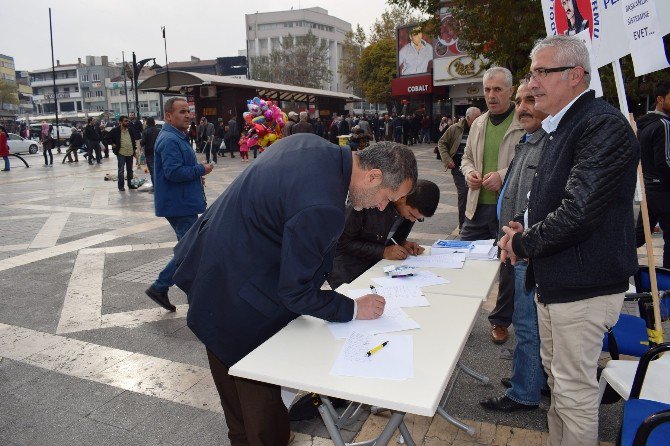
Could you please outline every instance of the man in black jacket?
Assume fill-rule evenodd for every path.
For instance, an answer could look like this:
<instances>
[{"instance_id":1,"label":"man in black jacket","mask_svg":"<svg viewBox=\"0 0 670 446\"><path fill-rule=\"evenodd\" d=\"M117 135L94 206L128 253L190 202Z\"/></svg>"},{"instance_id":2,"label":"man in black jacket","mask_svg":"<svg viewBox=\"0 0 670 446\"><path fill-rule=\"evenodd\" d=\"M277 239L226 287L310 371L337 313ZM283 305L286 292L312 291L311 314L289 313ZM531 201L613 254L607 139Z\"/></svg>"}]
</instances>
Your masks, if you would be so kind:
<instances>
[{"instance_id":1,"label":"man in black jacket","mask_svg":"<svg viewBox=\"0 0 670 446\"><path fill-rule=\"evenodd\" d=\"M156 127L154 118L149 116L146 120L147 127L143 131L141 135L140 145L141 145L144 151L146 164L149 170L152 183L152 189L153 191L154 177L154 146L160 130Z\"/></svg>"},{"instance_id":2,"label":"man in black jacket","mask_svg":"<svg viewBox=\"0 0 670 446\"><path fill-rule=\"evenodd\" d=\"M637 270L637 258L634 240L633 196L635 187L639 145L628 122L620 112L588 90L590 79L589 51L581 40L564 36L550 36L536 43L531 53L532 60L528 86L535 97L535 108L550 115L541 123L548 136L531 189L523 226L518 220L502 228L505 233L498 245L504 250L500 260L522 258L529 260L526 278L526 290L535 284L542 359L552 396L548 412L549 446L572 445L596 446L598 442L598 387L596 371L604 333L617 322L630 276Z\"/></svg>"},{"instance_id":3,"label":"man in black jacket","mask_svg":"<svg viewBox=\"0 0 670 446\"><path fill-rule=\"evenodd\" d=\"M439 202L440 192L436 184L427 180L418 180L414 191L381 211L376 208L365 209L358 211L348 207L344 231L338 241L332 272L328 280L333 290L344 283L349 283L381 259L402 260L408 256L421 254L424 250L419 244L406 240L414 223L433 216Z\"/></svg>"},{"instance_id":4,"label":"man in black jacket","mask_svg":"<svg viewBox=\"0 0 670 446\"><path fill-rule=\"evenodd\" d=\"M100 143L101 137L95 122L94 118L89 117L86 124L84 131L84 138L87 149L87 156L89 165L93 165L93 153L95 152L97 164L101 164L101 156Z\"/></svg>"},{"instance_id":5,"label":"man in black jacket","mask_svg":"<svg viewBox=\"0 0 670 446\"><path fill-rule=\"evenodd\" d=\"M655 109L639 119L637 123L639 140L641 148L641 159L650 225L652 229L658 222L663 232L664 245L663 256L663 268L670 268L670 81L662 81L655 87L656 105ZM645 243L641 213L637 219L636 236L636 243L639 248Z\"/></svg>"}]
</instances>

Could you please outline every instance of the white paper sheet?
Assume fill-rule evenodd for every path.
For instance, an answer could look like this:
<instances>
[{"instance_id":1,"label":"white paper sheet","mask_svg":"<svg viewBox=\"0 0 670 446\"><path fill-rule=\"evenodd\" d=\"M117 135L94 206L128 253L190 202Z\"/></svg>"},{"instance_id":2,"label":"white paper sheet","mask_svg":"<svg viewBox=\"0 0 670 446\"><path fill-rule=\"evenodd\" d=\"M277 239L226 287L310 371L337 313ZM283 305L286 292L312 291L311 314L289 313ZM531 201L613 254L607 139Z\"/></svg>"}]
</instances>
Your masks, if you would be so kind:
<instances>
[{"instance_id":1,"label":"white paper sheet","mask_svg":"<svg viewBox=\"0 0 670 446\"><path fill-rule=\"evenodd\" d=\"M405 260L402 265L419 268L434 268L457 269L462 269L466 258L467 254L463 253L442 253L444 254L431 255L411 256L406 259Z\"/></svg>"},{"instance_id":2,"label":"white paper sheet","mask_svg":"<svg viewBox=\"0 0 670 446\"><path fill-rule=\"evenodd\" d=\"M381 287L396 287L401 285L406 286L415 286L422 287L449 283L449 281L429 271L420 271L414 276L392 278L390 277L380 277L371 279Z\"/></svg>"},{"instance_id":3,"label":"white paper sheet","mask_svg":"<svg viewBox=\"0 0 670 446\"><path fill-rule=\"evenodd\" d=\"M373 336L364 333L354 332L346 340L332 368L330 374L338 376L350 376L367 378L401 380L413 378L413 338L409 335L379 335ZM366 354L369 350L387 341L387 345L369 357Z\"/></svg>"},{"instance_id":4,"label":"white paper sheet","mask_svg":"<svg viewBox=\"0 0 670 446\"><path fill-rule=\"evenodd\" d=\"M410 286L402 284L392 287L376 287L377 294L383 296L388 304L398 307L421 307L430 306L429 302L422 293L420 288L415 286ZM369 288L367 289L352 289L347 291L347 295L354 300L372 292Z\"/></svg>"},{"instance_id":5,"label":"white paper sheet","mask_svg":"<svg viewBox=\"0 0 670 446\"><path fill-rule=\"evenodd\" d=\"M343 339L347 338L354 332L370 334L386 333L420 328L420 325L415 321L409 318L406 313L396 306L386 304L384 313L380 318L372 320L355 320L344 323L338 323L334 322L328 323L328 327L333 335L337 339Z\"/></svg>"}]
</instances>

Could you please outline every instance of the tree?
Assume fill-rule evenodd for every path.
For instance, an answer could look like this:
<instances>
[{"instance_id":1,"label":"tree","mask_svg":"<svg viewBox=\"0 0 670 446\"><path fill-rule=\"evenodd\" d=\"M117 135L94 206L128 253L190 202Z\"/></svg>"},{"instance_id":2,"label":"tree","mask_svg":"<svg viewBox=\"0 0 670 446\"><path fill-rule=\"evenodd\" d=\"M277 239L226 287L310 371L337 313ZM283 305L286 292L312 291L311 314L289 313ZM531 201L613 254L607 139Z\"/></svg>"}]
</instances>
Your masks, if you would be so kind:
<instances>
[{"instance_id":1,"label":"tree","mask_svg":"<svg viewBox=\"0 0 670 446\"><path fill-rule=\"evenodd\" d=\"M0 80L0 109L4 109L5 104L15 105L19 105L18 90L18 85L14 82L9 82L4 80Z\"/></svg>"},{"instance_id":2,"label":"tree","mask_svg":"<svg viewBox=\"0 0 670 446\"><path fill-rule=\"evenodd\" d=\"M391 39L395 40L396 36L396 28L402 25L425 22L426 18L418 11L407 5L398 3L382 13L381 17L375 21L371 28L370 42L373 43L385 39Z\"/></svg>"},{"instance_id":3,"label":"tree","mask_svg":"<svg viewBox=\"0 0 670 446\"><path fill-rule=\"evenodd\" d=\"M368 101L374 103L383 103L387 105L387 110L391 111L393 107L394 101L391 92L391 82L396 74L396 61L395 50L396 46L394 38L384 38L371 44L362 51L359 69L359 75L362 81L364 94Z\"/></svg>"},{"instance_id":4,"label":"tree","mask_svg":"<svg viewBox=\"0 0 670 446\"><path fill-rule=\"evenodd\" d=\"M355 32L346 32L343 44L343 54L338 69L345 86L352 89L355 96L363 96L363 86L362 81L359 75L359 69L361 54L364 48L367 39L365 32L361 26L358 24Z\"/></svg>"},{"instance_id":5,"label":"tree","mask_svg":"<svg viewBox=\"0 0 670 446\"><path fill-rule=\"evenodd\" d=\"M253 79L292 85L298 85L310 88L321 88L333 78L328 63L328 46L325 40L320 41L310 30L306 35L294 37L290 34L282 38L279 48L273 49L269 56L259 56L251 58L251 75Z\"/></svg>"}]
</instances>

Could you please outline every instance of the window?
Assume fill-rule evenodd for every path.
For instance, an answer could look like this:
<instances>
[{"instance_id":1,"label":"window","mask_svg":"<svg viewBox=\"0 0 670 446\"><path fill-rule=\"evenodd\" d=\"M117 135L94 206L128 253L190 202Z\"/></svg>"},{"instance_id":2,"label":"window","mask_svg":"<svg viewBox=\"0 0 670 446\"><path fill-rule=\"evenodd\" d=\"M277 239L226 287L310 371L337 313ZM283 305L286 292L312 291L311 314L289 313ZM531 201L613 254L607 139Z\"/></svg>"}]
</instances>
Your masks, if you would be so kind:
<instances>
[{"instance_id":1,"label":"window","mask_svg":"<svg viewBox=\"0 0 670 446\"><path fill-rule=\"evenodd\" d=\"M68 87L63 87L63 92L70 92L70 88Z\"/></svg>"},{"instance_id":2,"label":"window","mask_svg":"<svg viewBox=\"0 0 670 446\"><path fill-rule=\"evenodd\" d=\"M84 74L83 76L82 74L80 80L83 82L87 82L89 81L89 77L88 74Z\"/></svg>"},{"instance_id":3,"label":"window","mask_svg":"<svg viewBox=\"0 0 670 446\"><path fill-rule=\"evenodd\" d=\"M267 50L268 48L268 39L261 39L260 38L259 43L260 50Z\"/></svg>"},{"instance_id":4,"label":"window","mask_svg":"<svg viewBox=\"0 0 670 446\"><path fill-rule=\"evenodd\" d=\"M99 81L99 73L95 72L92 75L92 80L95 81Z\"/></svg>"},{"instance_id":5,"label":"window","mask_svg":"<svg viewBox=\"0 0 670 446\"><path fill-rule=\"evenodd\" d=\"M91 98L92 96L92 92L90 91L86 91L85 96L87 98Z\"/></svg>"},{"instance_id":6,"label":"window","mask_svg":"<svg viewBox=\"0 0 670 446\"><path fill-rule=\"evenodd\" d=\"M100 90L99 90L95 92L95 96L98 97L104 97L104 92Z\"/></svg>"},{"instance_id":7,"label":"window","mask_svg":"<svg viewBox=\"0 0 670 446\"><path fill-rule=\"evenodd\" d=\"M255 41L253 40L249 40L248 39L247 44L249 50L254 50L255 48Z\"/></svg>"}]
</instances>

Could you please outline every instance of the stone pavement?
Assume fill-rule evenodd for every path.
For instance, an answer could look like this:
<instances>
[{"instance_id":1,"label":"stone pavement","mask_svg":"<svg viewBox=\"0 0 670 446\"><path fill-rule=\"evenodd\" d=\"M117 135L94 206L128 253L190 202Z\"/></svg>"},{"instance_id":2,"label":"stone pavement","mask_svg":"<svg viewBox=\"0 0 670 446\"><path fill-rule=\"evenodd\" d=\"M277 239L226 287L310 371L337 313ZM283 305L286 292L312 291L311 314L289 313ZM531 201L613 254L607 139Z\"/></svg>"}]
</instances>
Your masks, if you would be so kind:
<instances>
[{"instance_id":1,"label":"stone pavement","mask_svg":"<svg viewBox=\"0 0 670 446\"><path fill-rule=\"evenodd\" d=\"M14 162L11 171L0 175L0 412L0 445L47 445L230 444L218 397L209 372L204 348L185 324L186 298L178 289L171 290L171 299L177 306L177 313L165 313L144 295L144 291L169 259L176 236L164 219L153 216L153 195L140 191L117 192L116 183L102 181L105 173L116 174L116 161L113 155L100 166L60 163L62 156L55 156L54 167L43 167L40 154L26 157L33 167L27 169ZM544 408L531 417L525 414L500 417L482 412L471 394L469 406L459 403L455 411L462 417L476 420L477 436L472 438L460 433L439 418L408 417L417 444L510 444L540 445L545 435ZM415 226L411 238L425 244L451 233L456 226L456 194L450 175L444 173L432 152L432 144L414 147L421 177L435 181L442 189L442 200L435 216ZM500 358L505 352L488 341L485 308L463 354L468 361L476 362L487 373L509 374L509 361ZM206 194L211 203L248 165L224 156L206 181ZM332 445L319 420L294 424L297 445ZM364 439L379 431L384 413L361 418L346 437ZM602 439L613 440L619 414L610 411ZM462 378L455 397L464 399L479 385ZM498 387L474 390L489 394L500 392ZM495 291L485 306L490 311L495 301Z\"/></svg>"}]
</instances>

